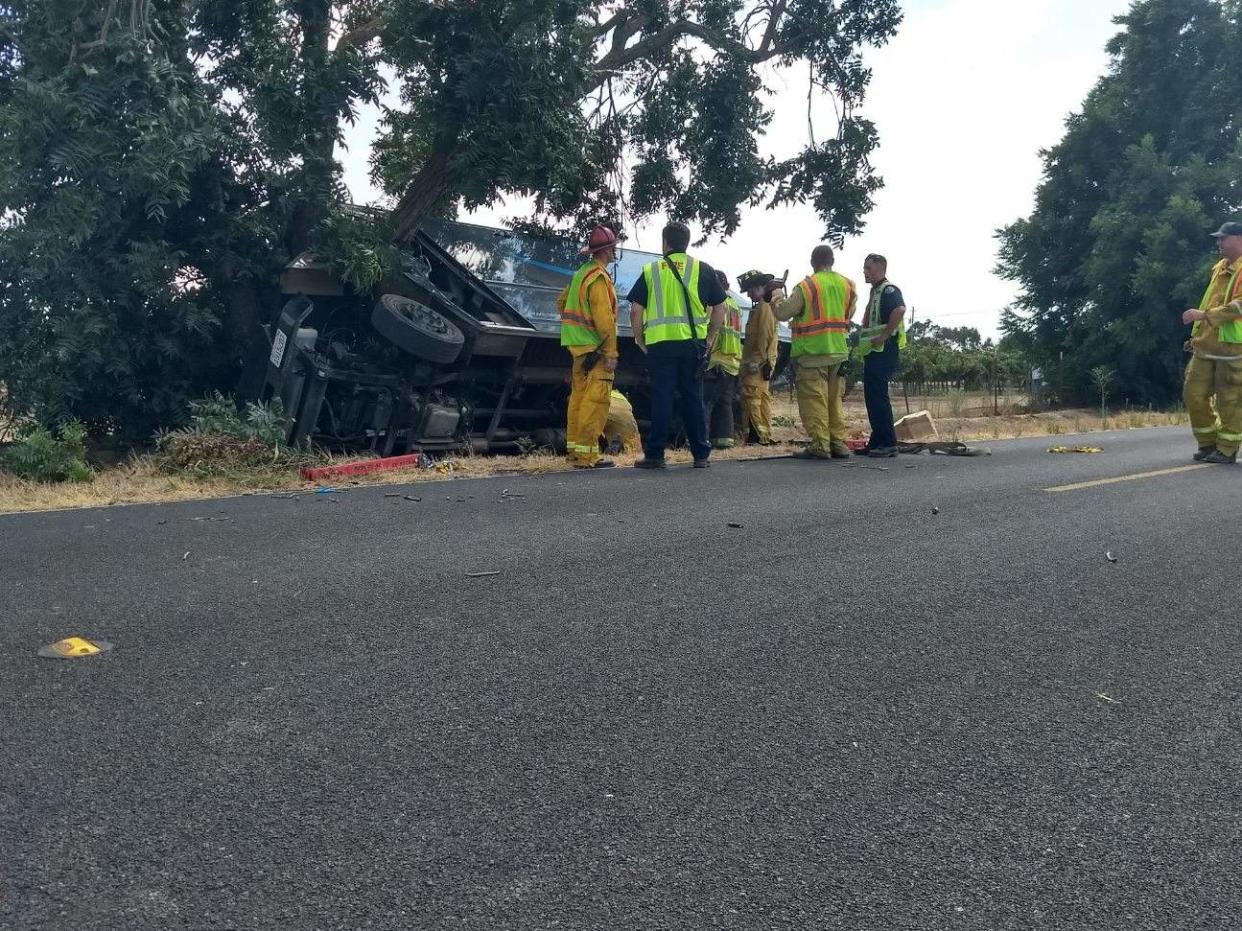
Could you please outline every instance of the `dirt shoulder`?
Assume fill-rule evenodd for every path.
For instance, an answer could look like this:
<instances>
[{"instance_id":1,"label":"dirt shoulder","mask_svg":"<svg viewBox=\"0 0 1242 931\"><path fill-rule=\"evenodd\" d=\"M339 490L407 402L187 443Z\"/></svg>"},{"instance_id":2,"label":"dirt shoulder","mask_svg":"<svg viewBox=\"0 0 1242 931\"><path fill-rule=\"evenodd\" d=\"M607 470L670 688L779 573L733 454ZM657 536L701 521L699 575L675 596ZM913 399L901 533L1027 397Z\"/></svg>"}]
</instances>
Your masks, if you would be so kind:
<instances>
[{"instance_id":1,"label":"dirt shoulder","mask_svg":"<svg viewBox=\"0 0 1242 931\"><path fill-rule=\"evenodd\" d=\"M296 470L272 470L208 478L166 473L150 458L140 457L100 470L94 482L81 484L39 484L0 474L0 513L7 513L208 499L250 494L315 491L318 483L304 481ZM974 442L1035 436L1055 436L1186 424L1185 414L1140 412L1113 414L1102 420L1098 411L1069 410L1031 414L1014 414L995 417L941 418L937 422L942 439ZM565 458L545 452L513 457L445 457L429 468L420 467L335 482L338 487L409 484L453 478L479 478L510 474L523 475L569 471ZM747 460L795 453L806 442L796 418L796 408L783 398L774 405L776 446L764 447L748 446L713 454L720 460ZM866 436L866 418L860 404L847 404L847 421L853 436ZM670 462L689 462L689 453L674 451L669 454ZM615 456L620 468L632 465L637 455Z\"/></svg>"}]
</instances>

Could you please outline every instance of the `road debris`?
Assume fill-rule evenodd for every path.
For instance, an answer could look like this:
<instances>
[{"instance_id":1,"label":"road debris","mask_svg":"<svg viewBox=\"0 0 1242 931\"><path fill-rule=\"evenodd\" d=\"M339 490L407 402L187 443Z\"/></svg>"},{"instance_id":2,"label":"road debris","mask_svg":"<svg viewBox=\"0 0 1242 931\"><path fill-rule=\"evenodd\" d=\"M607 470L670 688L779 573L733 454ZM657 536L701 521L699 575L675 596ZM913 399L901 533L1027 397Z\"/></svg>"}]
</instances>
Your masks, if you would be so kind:
<instances>
[{"instance_id":1,"label":"road debris","mask_svg":"<svg viewBox=\"0 0 1242 931\"><path fill-rule=\"evenodd\" d=\"M1047 449L1050 454L1098 454L1104 451L1101 447L1087 446L1070 447L1066 446L1058 446Z\"/></svg>"},{"instance_id":2,"label":"road debris","mask_svg":"<svg viewBox=\"0 0 1242 931\"><path fill-rule=\"evenodd\" d=\"M389 493L384 495L385 498L399 498L403 496L399 493Z\"/></svg>"},{"instance_id":3,"label":"road debris","mask_svg":"<svg viewBox=\"0 0 1242 931\"><path fill-rule=\"evenodd\" d=\"M316 488L314 493L317 495L330 495L336 493L337 489L331 486L321 486Z\"/></svg>"},{"instance_id":4,"label":"road debris","mask_svg":"<svg viewBox=\"0 0 1242 931\"><path fill-rule=\"evenodd\" d=\"M416 502L421 502L423 498L414 496L407 495L403 497L405 501Z\"/></svg>"},{"instance_id":5,"label":"road debris","mask_svg":"<svg viewBox=\"0 0 1242 931\"><path fill-rule=\"evenodd\" d=\"M932 515L939 515L940 511L941 510L937 507L932 507L931 511Z\"/></svg>"},{"instance_id":6,"label":"road debris","mask_svg":"<svg viewBox=\"0 0 1242 931\"><path fill-rule=\"evenodd\" d=\"M498 571L487 571L483 572L476 572L466 573L467 578L484 578L500 576L502 572Z\"/></svg>"},{"instance_id":7,"label":"road debris","mask_svg":"<svg viewBox=\"0 0 1242 931\"><path fill-rule=\"evenodd\" d=\"M1113 552L1109 551L1104 554L1110 563L1116 563L1119 561L1117 556Z\"/></svg>"},{"instance_id":8,"label":"road debris","mask_svg":"<svg viewBox=\"0 0 1242 931\"><path fill-rule=\"evenodd\" d=\"M744 525L740 523L733 522L729 522L727 525L728 528L735 529L744 529Z\"/></svg>"},{"instance_id":9,"label":"road debris","mask_svg":"<svg viewBox=\"0 0 1242 931\"><path fill-rule=\"evenodd\" d=\"M188 560L188 556L189 557L191 553L190 551L186 551L183 555L182 560L183 562Z\"/></svg>"},{"instance_id":10,"label":"road debris","mask_svg":"<svg viewBox=\"0 0 1242 931\"><path fill-rule=\"evenodd\" d=\"M1119 701L1104 693L1098 691L1094 693L1096 698L1110 704L1119 704Z\"/></svg>"},{"instance_id":11,"label":"road debris","mask_svg":"<svg viewBox=\"0 0 1242 931\"><path fill-rule=\"evenodd\" d=\"M62 659L71 659L97 655L112 649L114 645L106 641L92 641L76 636L70 636L54 643L41 647L37 652L38 656L45 658Z\"/></svg>"},{"instance_id":12,"label":"road debris","mask_svg":"<svg viewBox=\"0 0 1242 931\"><path fill-rule=\"evenodd\" d=\"M227 516L221 517L210 516L206 517L197 517L189 518L190 521L195 522L227 522L232 520L232 518Z\"/></svg>"}]
</instances>

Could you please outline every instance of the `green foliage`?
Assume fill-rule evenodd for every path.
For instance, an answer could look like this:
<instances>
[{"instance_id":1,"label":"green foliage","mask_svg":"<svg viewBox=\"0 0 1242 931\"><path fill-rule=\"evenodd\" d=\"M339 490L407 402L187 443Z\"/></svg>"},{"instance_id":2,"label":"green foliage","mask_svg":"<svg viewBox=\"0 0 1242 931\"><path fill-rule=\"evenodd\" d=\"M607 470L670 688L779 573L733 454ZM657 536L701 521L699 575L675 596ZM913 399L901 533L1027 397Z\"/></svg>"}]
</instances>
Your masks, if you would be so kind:
<instances>
[{"instance_id":1,"label":"green foliage","mask_svg":"<svg viewBox=\"0 0 1242 931\"><path fill-rule=\"evenodd\" d=\"M282 446L292 424L279 399L268 402L248 402L240 409L234 399L219 392L191 401L189 424L174 433L182 435L222 435L244 440L254 440L270 447Z\"/></svg>"},{"instance_id":2,"label":"green foliage","mask_svg":"<svg viewBox=\"0 0 1242 931\"><path fill-rule=\"evenodd\" d=\"M86 431L78 421L65 421L54 431L38 424L29 425L19 433L17 441L7 448L0 457L0 469L27 480L38 482L91 482L95 474L86 461Z\"/></svg>"},{"instance_id":3,"label":"green foliage","mask_svg":"<svg viewBox=\"0 0 1242 931\"><path fill-rule=\"evenodd\" d=\"M468 206L490 203L507 191L535 196L539 217L581 226L593 220L670 214L726 236L737 228L743 203L814 202L832 241L859 231L879 183L867 160L879 141L873 125L855 114L871 78L860 57L866 45L881 46L894 34L902 16L896 0L783 0L778 4L760 0L632 0L603 4L589 0L509 0L484 4L472 0L393 0L387 9L384 53L401 78L403 107L389 114L374 164L376 178L399 203L396 225L403 233L460 196ZM773 115L766 104L772 73L765 63L808 72L816 91L835 100L840 117L819 140L813 138L793 157L779 161L761 153L760 140Z\"/></svg>"},{"instance_id":4,"label":"green foliage","mask_svg":"<svg viewBox=\"0 0 1242 931\"><path fill-rule=\"evenodd\" d=\"M210 395L191 401L189 423L182 428L157 434L156 443L160 463L167 471L187 471L202 475L217 475L264 468L286 469L315 458L308 448L292 448L285 442L291 423L278 399L270 403L250 402L240 409L234 399L216 392Z\"/></svg>"},{"instance_id":5,"label":"green foliage","mask_svg":"<svg viewBox=\"0 0 1242 931\"><path fill-rule=\"evenodd\" d=\"M1030 361L1021 348L1007 341L995 346L991 340L983 340L976 328L947 328L920 321L908 330L909 343L902 355L901 377L908 385L949 384L957 386L959 390L977 390L984 387L1025 385L1029 379Z\"/></svg>"},{"instance_id":6,"label":"green foliage","mask_svg":"<svg viewBox=\"0 0 1242 931\"><path fill-rule=\"evenodd\" d=\"M1100 365L1091 369L1090 374L1092 382L1099 395L1102 420L1106 415L1106 406L1108 393L1113 383L1116 373L1112 366Z\"/></svg>"},{"instance_id":7,"label":"green foliage","mask_svg":"<svg viewBox=\"0 0 1242 931\"><path fill-rule=\"evenodd\" d=\"M72 415L94 430L134 440L181 418L189 399L211 388L235 384L256 323L277 304L279 271L295 253L321 242L339 244L343 270L362 282L376 263L335 230L333 212L343 199L334 148L359 102L374 101L381 83L368 24L378 10L375 2L331 3L326 0L153 0L82 5L78 0L9 0L0 6L0 373L6 413L51 423ZM345 30L333 47L335 25Z\"/></svg>"},{"instance_id":8,"label":"green foliage","mask_svg":"<svg viewBox=\"0 0 1242 931\"><path fill-rule=\"evenodd\" d=\"M1209 232L1242 208L1242 154L1237 126L1242 74L1235 65L1242 50L1242 28L1237 5L1204 0L1142 0L1118 20L1124 31L1109 44L1113 65L1088 96L1081 112L1070 119L1063 140L1044 154L1044 173L1033 214L1001 231L1001 273L1023 286L1019 306L1003 318L1004 331L1023 343L1035 361L1047 371L1051 390L1065 403L1084 403L1097 392L1090 372L1101 365L1114 369L1121 393L1132 403L1166 405L1178 399L1186 330L1179 321L1183 309L1198 304L1213 257Z\"/></svg>"},{"instance_id":9,"label":"green foliage","mask_svg":"<svg viewBox=\"0 0 1242 931\"><path fill-rule=\"evenodd\" d=\"M275 312L280 268L303 250L321 252L357 289L369 289L394 266L389 236L416 227L426 215L492 202L506 192L534 195L540 222L555 226L669 212L713 232L733 232L743 203L814 202L832 239L858 231L879 182L867 162L878 141L873 126L857 115L870 77L861 53L891 38L901 19L897 0L609 0L181 0L99 0L0 0L0 418L83 421L90 431L133 440L178 421L190 398L235 384L258 324ZM345 210L337 146L360 105L378 102L387 72L400 79L401 104L389 112L373 170L399 206L393 224ZM771 71L764 64L809 74L818 93L835 101L839 119L792 157L779 162L761 152Z\"/></svg>"}]
</instances>

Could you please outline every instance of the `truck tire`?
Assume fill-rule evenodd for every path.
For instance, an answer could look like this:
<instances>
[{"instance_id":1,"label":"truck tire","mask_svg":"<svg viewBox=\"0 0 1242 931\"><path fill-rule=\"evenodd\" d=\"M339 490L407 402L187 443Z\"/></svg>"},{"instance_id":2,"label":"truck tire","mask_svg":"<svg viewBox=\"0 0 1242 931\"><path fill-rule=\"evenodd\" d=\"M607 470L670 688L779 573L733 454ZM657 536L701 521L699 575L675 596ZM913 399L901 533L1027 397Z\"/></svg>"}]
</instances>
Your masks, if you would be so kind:
<instances>
[{"instance_id":1,"label":"truck tire","mask_svg":"<svg viewBox=\"0 0 1242 931\"><path fill-rule=\"evenodd\" d=\"M460 356L465 342L463 333L456 325L434 309L408 298L393 294L386 294L379 299L372 312L372 323L376 330L397 347L412 355L429 362L446 365L454 362Z\"/></svg>"}]
</instances>

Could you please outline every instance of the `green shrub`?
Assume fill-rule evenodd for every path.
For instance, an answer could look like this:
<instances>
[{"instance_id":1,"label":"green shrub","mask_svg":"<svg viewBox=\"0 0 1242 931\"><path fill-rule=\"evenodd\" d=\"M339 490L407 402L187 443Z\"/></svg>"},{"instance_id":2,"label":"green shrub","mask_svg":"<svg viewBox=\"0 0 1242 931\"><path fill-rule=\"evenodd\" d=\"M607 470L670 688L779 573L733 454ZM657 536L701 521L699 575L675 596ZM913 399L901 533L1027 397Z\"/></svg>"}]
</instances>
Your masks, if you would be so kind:
<instances>
[{"instance_id":1,"label":"green shrub","mask_svg":"<svg viewBox=\"0 0 1242 931\"><path fill-rule=\"evenodd\" d=\"M270 403L249 402L240 412L232 398L218 393L190 402L190 423L183 428L158 434L156 440L160 464L168 471L188 471L203 475L219 475L243 470L268 469L286 469L315 459L308 447L298 448L289 446L285 440L291 424L278 399Z\"/></svg>"},{"instance_id":2,"label":"green shrub","mask_svg":"<svg viewBox=\"0 0 1242 931\"><path fill-rule=\"evenodd\" d=\"M21 430L16 441L0 457L0 468L24 479L39 482L91 482L95 474L86 461L86 434L83 425L76 421L66 421L55 432L40 424L29 424Z\"/></svg>"}]
</instances>

